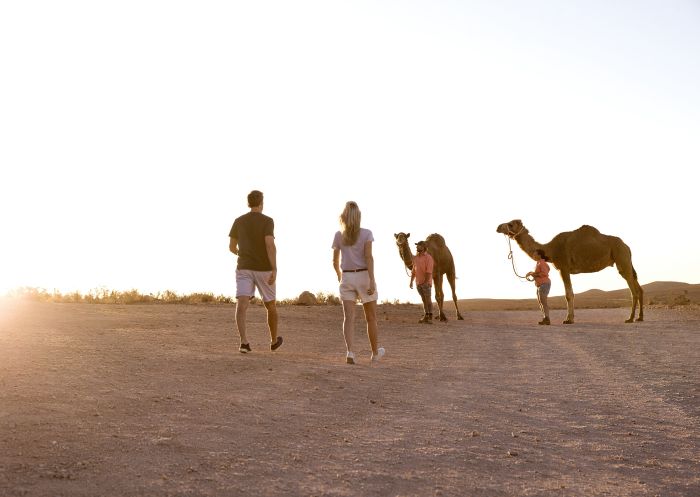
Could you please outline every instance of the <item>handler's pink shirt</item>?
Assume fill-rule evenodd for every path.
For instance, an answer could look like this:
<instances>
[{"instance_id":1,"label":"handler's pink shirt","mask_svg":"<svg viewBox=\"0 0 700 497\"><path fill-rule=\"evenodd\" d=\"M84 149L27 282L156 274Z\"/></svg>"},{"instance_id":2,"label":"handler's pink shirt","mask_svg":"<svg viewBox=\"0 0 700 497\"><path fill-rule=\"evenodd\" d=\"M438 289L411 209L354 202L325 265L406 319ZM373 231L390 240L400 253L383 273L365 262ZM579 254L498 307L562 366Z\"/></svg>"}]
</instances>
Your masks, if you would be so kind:
<instances>
[{"instance_id":1,"label":"handler's pink shirt","mask_svg":"<svg viewBox=\"0 0 700 497\"><path fill-rule=\"evenodd\" d=\"M426 273L433 273L434 261L431 255L426 252L424 252L413 257L413 272L415 276L415 280L417 284L428 284L432 287L432 276L426 278Z\"/></svg>"},{"instance_id":2,"label":"handler's pink shirt","mask_svg":"<svg viewBox=\"0 0 700 497\"><path fill-rule=\"evenodd\" d=\"M541 276L535 276L535 282L537 287L541 286L544 283L552 283L548 275L550 271L550 267L544 259L541 259L537 262L534 273L540 273Z\"/></svg>"}]
</instances>

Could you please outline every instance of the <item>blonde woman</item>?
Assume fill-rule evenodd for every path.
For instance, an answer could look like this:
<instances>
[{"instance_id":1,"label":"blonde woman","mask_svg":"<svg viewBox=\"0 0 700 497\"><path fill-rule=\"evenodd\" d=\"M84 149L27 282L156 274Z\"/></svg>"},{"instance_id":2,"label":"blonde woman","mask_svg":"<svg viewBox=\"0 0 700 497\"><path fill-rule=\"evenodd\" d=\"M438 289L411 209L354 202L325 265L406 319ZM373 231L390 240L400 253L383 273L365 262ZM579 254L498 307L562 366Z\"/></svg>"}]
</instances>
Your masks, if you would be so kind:
<instances>
[{"instance_id":1,"label":"blonde woman","mask_svg":"<svg viewBox=\"0 0 700 497\"><path fill-rule=\"evenodd\" d=\"M372 352L371 363L377 363L385 354L384 348L378 347L378 330L376 314L376 306L378 298L374 273L374 264L372 250L373 235L369 229L361 228L361 212L356 202L348 201L339 218L341 229L335 235L333 243L333 264L339 283L339 291L343 306L344 319L343 324L343 332L347 350L346 359L347 364L355 364L355 355L353 349L353 340L355 320L356 303L358 299L362 302L367 328L367 333Z\"/></svg>"}]
</instances>

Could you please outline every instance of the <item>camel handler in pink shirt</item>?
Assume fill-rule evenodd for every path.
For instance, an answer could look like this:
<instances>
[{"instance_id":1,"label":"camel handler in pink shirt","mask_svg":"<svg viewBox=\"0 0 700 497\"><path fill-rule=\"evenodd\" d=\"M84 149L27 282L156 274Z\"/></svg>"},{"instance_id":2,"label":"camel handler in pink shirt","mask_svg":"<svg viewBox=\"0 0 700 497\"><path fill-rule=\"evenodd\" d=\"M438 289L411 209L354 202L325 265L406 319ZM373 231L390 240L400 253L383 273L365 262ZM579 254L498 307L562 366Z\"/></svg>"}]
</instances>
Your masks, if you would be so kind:
<instances>
[{"instance_id":1,"label":"camel handler in pink shirt","mask_svg":"<svg viewBox=\"0 0 700 497\"><path fill-rule=\"evenodd\" d=\"M413 265L409 287L412 289L415 280L418 293L421 297L424 310L424 314L418 323L432 324L432 276L434 265L434 261L431 255L427 251L427 247L425 241L418 241L416 245L417 254L413 258Z\"/></svg>"},{"instance_id":2,"label":"camel handler in pink shirt","mask_svg":"<svg viewBox=\"0 0 700 497\"><path fill-rule=\"evenodd\" d=\"M546 261L550 260L542 249L537 249L535 253L538 259L536 265L535 270L527 273L525 277L533 277L537 288L537 297L539 306L543 316L542 320L537 323L540 325L550 325L549 309L548 302L548 296L551 286L551 281L549 277L550 268Z\"/></svg>"}]
</instances>

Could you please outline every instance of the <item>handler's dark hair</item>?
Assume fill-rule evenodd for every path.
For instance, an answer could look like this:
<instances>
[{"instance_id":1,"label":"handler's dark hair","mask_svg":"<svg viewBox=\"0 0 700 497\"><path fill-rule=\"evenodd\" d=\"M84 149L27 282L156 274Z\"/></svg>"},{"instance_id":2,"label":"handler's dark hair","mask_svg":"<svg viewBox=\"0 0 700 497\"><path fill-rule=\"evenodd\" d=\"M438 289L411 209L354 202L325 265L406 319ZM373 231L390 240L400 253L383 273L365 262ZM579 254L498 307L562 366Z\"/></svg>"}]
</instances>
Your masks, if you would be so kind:
<instances>
[{"instance_id":1,"label":"handler's dark hair","mask_svg":"<svg viewBox=\"0 0 700 497\"><path fill-rule=\"evenodd\" d=\"M262 191L254 190L249 193L247 198L249 207L259 207L261 204L263 200L263 195Z\"/></svg>"},{"instance_id":2,"label":"handler's dark hair","mask_svg":"<svg viewBox=\"0 0 700 497\"><path fill-rule=\"evenodd\" d=\"M535 253L537 254L543 259L548 262L550 261L550 258L547 256L546 255L544 250L542 249L536 249Z\"/></svg>"}]
</instances>

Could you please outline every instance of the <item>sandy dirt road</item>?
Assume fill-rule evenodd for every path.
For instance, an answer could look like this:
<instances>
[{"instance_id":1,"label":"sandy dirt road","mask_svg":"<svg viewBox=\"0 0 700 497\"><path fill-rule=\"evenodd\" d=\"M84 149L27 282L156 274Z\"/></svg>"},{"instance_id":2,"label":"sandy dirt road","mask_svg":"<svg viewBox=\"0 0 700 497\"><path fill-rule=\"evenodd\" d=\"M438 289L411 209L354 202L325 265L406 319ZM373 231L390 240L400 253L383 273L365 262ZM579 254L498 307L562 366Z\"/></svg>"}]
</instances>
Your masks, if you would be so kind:
<instances>
[{"instance_id":1,"label":"sandy dirt road","mask_svg":"<svg viewBox=\"0 0 700 497\"><path fill-rule=\"evenodd\" d=\"M464 311L465 320L442 323L420 326L418 306L380 306L380 337L388 352L382 364L371 368L364 327L357 327L359 365L346 366L340 326L342 307L281 307L280 330L286 341L276 353L269 352L262 307L252 307L248 318L252 354L239 355L233 327L233 305L105 305L21 303L6 301L0 305L0 496L613 496L700 496L700 310L648 309L645 323L624 324L628 309L579 310L574 326L560 325L564 311L554 311L552 327L537 326L537 311Z\"/></svg>"}]
</instances>

